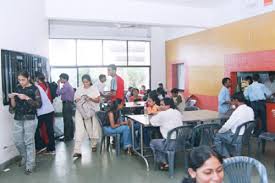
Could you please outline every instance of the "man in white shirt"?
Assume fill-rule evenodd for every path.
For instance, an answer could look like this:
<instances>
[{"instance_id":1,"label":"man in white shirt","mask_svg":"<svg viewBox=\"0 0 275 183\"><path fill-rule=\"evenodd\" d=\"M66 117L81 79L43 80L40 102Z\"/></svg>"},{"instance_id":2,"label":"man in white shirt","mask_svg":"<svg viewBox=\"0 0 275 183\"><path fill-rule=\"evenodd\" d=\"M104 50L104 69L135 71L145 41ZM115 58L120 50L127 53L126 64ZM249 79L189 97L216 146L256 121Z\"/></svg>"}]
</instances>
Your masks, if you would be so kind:
<instances>
[{"instance_id":1,"label":"man in white shirt","mask_svg":"<svg viewBox=\"0 0 275 183\"><path fill-rule=\"evenodd\" d=\"M174 149L175 147L175 140L174 140L169 144L166 147L167 136L169 131L175 128L183 125L182 121L182 117L181 113L177 110L172 98L163 98L165 99L161 100L160 106L161 112L160 112L151 118L150 123L154 126L158 126L160 127L160 131L163 137L163 139L155 139L151 140L150 145L151 148L155 150L156 154L156 157L157 161L161 163L161 169L164 170L168 169L167 158L165 151ZM171 137L171 139L175 139L176 137L174 133Z\"/></svg>"},{"instance_id":2,"label":"man in white shirt","mask_svg":"<svg viewBox=\"0 0 275 183\"><path fill-rule=\"evenodd\" d=\"M236 106L235 110L230 117L218 132L215 137L214 142L217 152L226 157L230 156L229 152L222 142L226 142L229 143L231 142L233 137L236 132L236 129L241 125L249 121L253 121L254 119L254 114L253 109L245 104L245 98L243 94L244 93L239 92L235 93L232 97L232 104ZM243 135L244 133L244 129L243 127L240 131L239 135Z\"/></svg>"}]
</instances>

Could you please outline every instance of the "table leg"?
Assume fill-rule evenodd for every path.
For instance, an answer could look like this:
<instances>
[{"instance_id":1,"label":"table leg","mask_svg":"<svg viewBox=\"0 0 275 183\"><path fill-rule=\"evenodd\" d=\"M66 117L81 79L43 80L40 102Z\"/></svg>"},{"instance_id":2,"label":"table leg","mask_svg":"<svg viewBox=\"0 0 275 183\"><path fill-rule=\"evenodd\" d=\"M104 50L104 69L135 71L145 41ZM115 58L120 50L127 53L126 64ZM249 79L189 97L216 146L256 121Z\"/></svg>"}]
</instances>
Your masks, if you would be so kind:
<instances>
[{"instance_id":1,"label":"table leg","mask_svg":"<svg viewBox=\"0 0 275 183\"><path fill-rule=\"evenodd\" d=\"M144 155L144 151L143 136L143 126L144 125L140 124L140 153L135 147L135 139L134 126L134 122L132 122L132 141L133 149L134 153L141 157L145 162L146 166L146 170L149 171L149 165L148 161Z\"/></svg>"}]
</instances>

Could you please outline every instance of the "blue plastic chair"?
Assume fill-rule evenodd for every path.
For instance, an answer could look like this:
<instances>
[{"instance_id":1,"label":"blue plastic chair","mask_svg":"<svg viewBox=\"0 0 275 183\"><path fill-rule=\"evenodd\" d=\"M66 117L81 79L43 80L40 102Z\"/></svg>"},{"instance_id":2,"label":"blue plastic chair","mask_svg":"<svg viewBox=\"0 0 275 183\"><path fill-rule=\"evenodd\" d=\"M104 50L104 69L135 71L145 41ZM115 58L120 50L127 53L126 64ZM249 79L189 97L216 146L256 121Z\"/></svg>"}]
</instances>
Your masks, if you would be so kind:
<instances>
[{"instance_id":1,"label":"blue plastic chair","mask_svg":"<svg viewBox=\"0 0 275 183\"><path fill-rule=\"evenodd\" d=\"M227 176L230 183L251 183L251 181L253 169L256 169L259 175L260 179L260 183L268 183L268 181L267 172L265 167L262 163L257 160L253 158L242 156L235 156L237 157L233 157L225 159L223 163L224 171L226 176Z\"/></svg>"},{"instance_id":2,"label":"blue plastic chair","mask_svg":"<svg viewBox=\"0 0 275 183\"><path fill-rule=\"evenodd\" d=\"M192 135L192 125L185 125L187 126L183 126L175 128L168 132L167 139L165 145L165 147L169 147L169 143L172 141L176 140L176 145L175 149L171 150L170 148L163 152L166 153L168 157L169 171L169 177L173 177L174 173L174 165L175 153L178 152L183 151L184 153L184 158L185 168L187 168L187 155L186 151L189 149L192 149L191 141ZM156 149L152 149L154 158L154 166L156 167L157 160L156 159ZM171 139L172 134L176 134L176 139Z\"/></svg>"},{"instance_id":3,"label":"blue plastic chair","mask_svg":"<svg viewBox=\"0 0 275 183\"><path fill-rule=\"evenodd\" d=\"M194 146L206 145L212 147L214 146L214 139L215 135L221 127L221 125L217 123L210 123L208 124L202 124L198 125L193 128L192 143L193 147Z\"/></svg>"},{"instance_id":4,"label":"blue plastic chair","mask_svg":"<svg viewBox=\"0 0 275 183\"><path fill-rule=\"evenodd\" d=\"M105 111L100 111L96 112L96 117L101 127L102 133L100 144L100 155L102 152L103 142L104 144L106 137L108 141L107 144L107 150L109 149L110 145L109 139L110 137L114 137L116 140L116 155L119 156L120 154L120 134L106 134L104 131L104 124L106 124L106 122L108 115L107 117L107 112Z\"/></svg>"},{"instance_id":5,"label":"blue plastic chair","mask_svg":"<svg viewBox=\"0 0 275 183\"><path fill-rule=\"evenodd\" d=\"M248 145L248 156L250 156L251 149L250 144L250 138L254 129L255 129L256 125L256 121L250 121L241 125L237 128L235 133L233 137L231 142L229 143L227 143L223 142L225 146L229 148L231 156L240 156L242 152L242 149L243 145ZM240 131L243 127L244 129L244 133L243 135L239 135Z\"/></svg>"}]
</instances>

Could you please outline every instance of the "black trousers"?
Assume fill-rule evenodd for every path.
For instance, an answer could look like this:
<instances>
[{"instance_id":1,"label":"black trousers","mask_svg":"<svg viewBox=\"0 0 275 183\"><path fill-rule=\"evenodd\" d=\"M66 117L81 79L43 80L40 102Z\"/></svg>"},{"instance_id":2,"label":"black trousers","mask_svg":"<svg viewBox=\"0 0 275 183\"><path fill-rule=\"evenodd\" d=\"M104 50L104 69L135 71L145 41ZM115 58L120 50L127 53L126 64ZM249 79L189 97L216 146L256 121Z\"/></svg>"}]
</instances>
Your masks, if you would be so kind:
<instances>
[{"instance_id":1,"label":"black trousers","mask_svg":"<svg viewBox=\"0 0 275 183\"><path fill-rule=\"evenodd\" d=\"M53 126L54 120L54 112L53 112L39 116L38 117L38 123L35 134L35 145L37 150L42 149L42 148L47 147L47 150L50 151L55 151L55 147L54 130ZM47 134L48 138L48 144L46 145L43 141L41 137L40 130L41 127L43 123L46 125Z\"/></svg>"},{"instance_id":2,"label":"black trousers","mask_svg":"<svg viewBox=\"0 0 275 183\"><path fill-rule=\"evenodd\" d=\"M73 102L64 102L62 103L63 105L62 111L64 126L64 140L67 141L72 140L74 137L74 132L75 128L72 116L73 116Z\"/></svg>"},{"instance_id":3,"label":"black trousers","mask_svg":"<svg viewBox=\"0 0 275 183\"><path fill-rule=\"evenodd\" d=\"M257 125L256 130L259 134L263 132L266 132L267 131L266 116L266 105L265 100L258 100L260 101L255 101L251 102L251 106L254 112L255 118L257 120L259 118L261 122L261 127L258 126L260 125Z\"/></svg>"}]
</instances>

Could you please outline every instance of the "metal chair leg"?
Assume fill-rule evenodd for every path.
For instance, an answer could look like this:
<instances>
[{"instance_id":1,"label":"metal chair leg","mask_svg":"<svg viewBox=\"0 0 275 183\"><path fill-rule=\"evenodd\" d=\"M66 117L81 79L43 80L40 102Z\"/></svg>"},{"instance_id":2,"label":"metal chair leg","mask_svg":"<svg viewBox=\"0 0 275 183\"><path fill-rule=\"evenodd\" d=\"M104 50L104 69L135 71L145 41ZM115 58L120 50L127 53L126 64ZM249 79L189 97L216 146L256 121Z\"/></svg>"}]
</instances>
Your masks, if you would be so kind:
<instances>
[{"instance_id":1,"label":"metal chair leg","mask_svg":"<svg viewBox=\"0 0 275 183\"><path fill-rule=\"evenodd\" d=\"M174 165L175 167L174 163L175 153L174 151L168 151L167 154L168 154L168 158L169 170L169 176L171 179L174 175Z\"/></svg>"}]
</instances>

